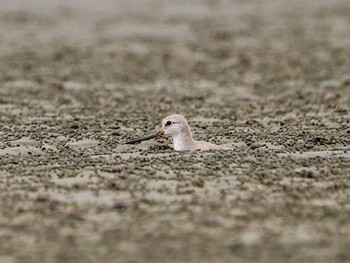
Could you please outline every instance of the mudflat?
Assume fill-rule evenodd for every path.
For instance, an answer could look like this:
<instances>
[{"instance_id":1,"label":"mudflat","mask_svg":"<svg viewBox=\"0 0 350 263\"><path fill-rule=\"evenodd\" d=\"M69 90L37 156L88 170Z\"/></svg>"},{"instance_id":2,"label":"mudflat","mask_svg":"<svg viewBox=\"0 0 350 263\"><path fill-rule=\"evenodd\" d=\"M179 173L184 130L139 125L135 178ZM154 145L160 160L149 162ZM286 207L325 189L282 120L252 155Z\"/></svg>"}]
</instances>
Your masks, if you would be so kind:
<instances>
[{"instance_id":1,"label":"mudflat","mask_svg":"<svg viewBox=\"0 0 350 263\"><path fill-rule=\"evenodd\" d=\"M159 1L155 0L127 1L15 1L5 0L0 2L0 262L270 262L350 262L350 15L350 2L335 0L289 1L285 0L235 1ZM173 113L184 114L193 129L195 139L233 145L233 151L174 152L169 139L164 138L133 145L124 145L125 140L159 130L162 118Z\"/></svg>"}]
</instances>

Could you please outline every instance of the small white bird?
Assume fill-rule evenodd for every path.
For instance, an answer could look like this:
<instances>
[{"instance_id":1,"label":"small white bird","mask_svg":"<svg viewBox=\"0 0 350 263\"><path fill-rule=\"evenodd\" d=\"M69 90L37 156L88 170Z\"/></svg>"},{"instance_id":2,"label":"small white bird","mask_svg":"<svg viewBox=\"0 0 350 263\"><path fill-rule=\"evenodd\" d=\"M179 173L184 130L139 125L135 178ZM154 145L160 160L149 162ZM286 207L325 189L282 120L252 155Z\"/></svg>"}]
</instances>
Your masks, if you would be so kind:
<instances>
[{"instance_id":1,"label":"small white bird","mask_svg":"<svg viewBox=\"0 0 350 263\"><path fill-rule=\"evenodd\" d=\"M221 146L213 144L208 142L200 141L196 141L193 139L191 130L189 125L186 119L181 115L177 114L173 114L164 118L162 122L162 130L154 134L139 138L131 140L126 142L128 144L134 144L139 142L157 137L167 136L172 137L174 145L174 150L179 151L207 150L218 149L232 149L225 146Z\"/></svg>"}]
</instances>

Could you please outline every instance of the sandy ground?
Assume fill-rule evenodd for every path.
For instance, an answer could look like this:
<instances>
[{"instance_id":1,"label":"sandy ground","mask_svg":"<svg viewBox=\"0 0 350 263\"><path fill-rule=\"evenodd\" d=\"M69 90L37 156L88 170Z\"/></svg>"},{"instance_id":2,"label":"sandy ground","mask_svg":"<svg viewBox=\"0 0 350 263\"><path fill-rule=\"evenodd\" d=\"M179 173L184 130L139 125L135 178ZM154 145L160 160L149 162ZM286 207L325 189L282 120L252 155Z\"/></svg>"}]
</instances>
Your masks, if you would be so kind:
<instances>
[{"instance_id":1,"label":"sandy ground","mask_svg":"<svg viewBox=\"0 0 350 263\"><path fill-rule=\"evenodd\" d=\"M350 1L311 1L268 0L250 1L156 1L36 1L2 0L0 7L0 262L267 262L350 262ZM154 140L133 146L123 144L124 140L158 130L162 118L171 113L181 113L188 118L196 138L213 142L234 144L236 150L186 153L173 152L169 139Z\"/></svg>"}]
</instances>

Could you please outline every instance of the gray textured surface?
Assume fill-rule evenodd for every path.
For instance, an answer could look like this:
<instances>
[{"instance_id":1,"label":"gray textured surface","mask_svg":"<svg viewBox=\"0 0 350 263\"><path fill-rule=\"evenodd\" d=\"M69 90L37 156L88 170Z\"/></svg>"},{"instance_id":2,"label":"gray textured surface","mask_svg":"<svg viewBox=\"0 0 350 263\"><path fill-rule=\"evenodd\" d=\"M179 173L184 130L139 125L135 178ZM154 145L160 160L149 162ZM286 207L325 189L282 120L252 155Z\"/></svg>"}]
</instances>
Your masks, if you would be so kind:
<instances>
[{"instance_id":1,"label":"gray textured surface","mask_svg":"<svg viewBox=\"0 0 350 263\"><path fill-rule=\"evenodd\" d=\"M0 262L290 262L349 262L350 232L350 161L350 119L349 114L350 92L350 5L348 1L234 1L148 1L21 1L0 1ZM170 141L164 139L151 141L135 146L123 145L124 140L159 129L161 119L172 113L184 114L193 128L195 138L218 143L235 143L237 150L202 153L176 153L170 147Z\"/></svg>"}]
</instances>

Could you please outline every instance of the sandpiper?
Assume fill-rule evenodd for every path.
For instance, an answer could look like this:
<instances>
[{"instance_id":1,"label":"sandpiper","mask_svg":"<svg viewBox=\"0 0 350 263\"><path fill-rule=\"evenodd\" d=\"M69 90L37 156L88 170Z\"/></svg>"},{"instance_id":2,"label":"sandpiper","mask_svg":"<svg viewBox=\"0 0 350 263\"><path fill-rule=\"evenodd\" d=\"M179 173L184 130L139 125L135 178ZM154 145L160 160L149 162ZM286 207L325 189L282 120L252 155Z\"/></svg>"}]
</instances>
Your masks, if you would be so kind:
<instances>
[{"instance_id":1,"label":"sandpiper","mask_svg":"<svg viewBox=\"0 0 350 263\"><path fill-rule=\"evenodd\" d=\"M225 146L222 146L203 141L196 141L193 139L191 130L189 125L186 119L181 115L177 114L173 114L164 118L162 122L162 128L159 132L139 138L131 140L126 142L128 144L133 144L138 143L142 141L154 138L159 137L167 136L172 137L173 140L174 150L179 151L209 150L216 149L232 149Z\"/></svg>"}]
</instances>

